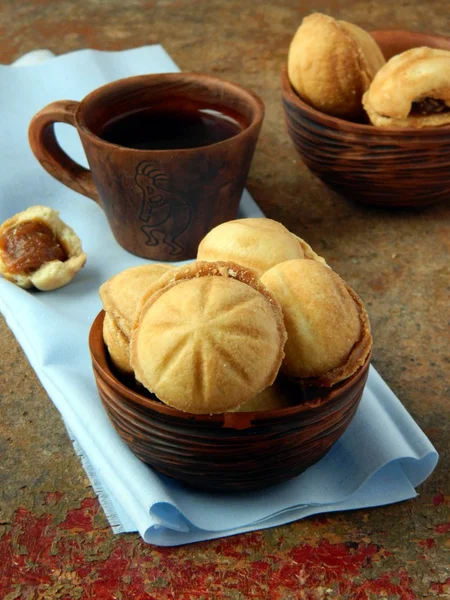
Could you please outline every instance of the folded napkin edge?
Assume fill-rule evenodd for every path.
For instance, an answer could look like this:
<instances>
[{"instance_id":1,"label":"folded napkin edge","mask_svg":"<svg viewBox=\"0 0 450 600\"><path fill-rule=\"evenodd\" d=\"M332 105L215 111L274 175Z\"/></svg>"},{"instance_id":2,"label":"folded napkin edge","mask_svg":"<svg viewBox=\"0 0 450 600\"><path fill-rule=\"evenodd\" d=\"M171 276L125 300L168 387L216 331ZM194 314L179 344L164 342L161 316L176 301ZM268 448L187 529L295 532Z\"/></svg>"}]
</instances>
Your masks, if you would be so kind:
<instances>
[{"instance_id":1,"label":"folded napkin edge","mask_svg":"<svg viewBox=\"0 0 450 600\"><path fill-rule=\"evenodd\" d=\"M160 48L163 53L171 60L172 60L170 56L161 44L145 44L120 50L105 50L94 48L83 48L77 49L61 54L56 54L48 49L37 49L29 52L19 57L11 63L4 63L0 64L0 67L12 67L24 69L40 67L49 61L56 62L82 54L92 52L98 55L103 55L107 56L116 55L121 55L135 51L140 51L146 48ZM48 53L47 57L41 60L27 64L20 64L23 59L33 59L32 54L43 53Z\"/></svg>"}]
</instances>

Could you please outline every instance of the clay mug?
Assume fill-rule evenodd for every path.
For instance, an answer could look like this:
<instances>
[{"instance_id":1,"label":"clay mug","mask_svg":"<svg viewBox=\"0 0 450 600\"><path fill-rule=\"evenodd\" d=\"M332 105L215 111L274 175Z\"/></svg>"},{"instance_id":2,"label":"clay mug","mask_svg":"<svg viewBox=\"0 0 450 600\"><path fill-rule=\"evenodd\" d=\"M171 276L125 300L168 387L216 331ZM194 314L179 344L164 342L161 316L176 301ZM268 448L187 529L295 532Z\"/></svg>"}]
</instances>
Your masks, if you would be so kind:
<instances>
[{"instance_id":1,"label":"clay mug","mask_svg":"<svg viewBox=\"0 0 450 600\"><path fill-rule=\"evenodd\" d=\"M29 138L31 149L42 166L54 177L67 186L97 202L104 210L115 238L122 247L136 255L153 260L176 261L194 258L200 241L210 229L221 223L236 217L264 115L264 105L256 94L236 84L213 77L194 73L171 73L136 76L112 82L93 91L80 102L64 100L51 103L34 116L29 127ZM101 136L108 124L134 112L153 109L187 111L200 106L221 114L238 124L235 134L222 141L190 148L138 149L105 140ZM56 121L75 126L81 139L90 169L86 169L70 158L58 144L54 131Z\"/></svg>"}]
</instances>

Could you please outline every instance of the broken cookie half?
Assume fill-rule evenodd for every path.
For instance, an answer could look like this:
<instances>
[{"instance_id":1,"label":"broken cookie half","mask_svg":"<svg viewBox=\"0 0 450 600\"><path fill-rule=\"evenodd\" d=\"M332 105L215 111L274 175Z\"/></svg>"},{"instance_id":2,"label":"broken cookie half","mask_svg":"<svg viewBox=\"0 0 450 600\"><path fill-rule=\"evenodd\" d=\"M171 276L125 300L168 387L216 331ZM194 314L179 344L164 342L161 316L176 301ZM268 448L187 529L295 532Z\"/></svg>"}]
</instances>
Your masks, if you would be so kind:
<instances>
[{"instance_id":1,"label":"broken cookie half","mask_svg":"<svg viewBox=\"0 0 450 600\"><path fill-rule=\"evenodd\" d=\"M411 49L393 57L378 71L368 90L363 97L363 105L373 125L380 127L414 127L419 128L445 125L450 124L450 51L421 47Z\"/></svg>"},{"instance_id":2,"label":"broken cookie half","mask_svg":"<svg viewBox=\"0 0 450 600\"><path fill-rule=\"evenodd\" d=\"M34 287L43 291L48 291L56 289L69 283L85 263L87 256L82 250L81 241L73 230L60 219L58 211L45 206L37 205L15 215L3 223L0 227L0 272L6 278L22 288L29 288Z\"/></svg>"}]
</instances>

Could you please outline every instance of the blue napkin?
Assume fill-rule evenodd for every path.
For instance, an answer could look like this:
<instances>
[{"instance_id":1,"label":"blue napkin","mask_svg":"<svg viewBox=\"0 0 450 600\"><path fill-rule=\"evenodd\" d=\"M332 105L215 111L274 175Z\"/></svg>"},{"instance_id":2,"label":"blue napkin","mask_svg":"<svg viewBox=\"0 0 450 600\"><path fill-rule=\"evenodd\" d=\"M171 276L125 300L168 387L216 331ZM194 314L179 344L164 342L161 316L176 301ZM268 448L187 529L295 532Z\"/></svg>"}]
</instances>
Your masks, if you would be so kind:
<instances>
[{"instance_id":1,"label":"blue napkin","mask_svg":"<svg viewBox=\"0 0 450 600\"><path fill-rule=\"evenodd\" d=\"M293 480L261 491L242 494L212 494L193 490L156 473L132 454L113 429L103 409L96 390L87 343L90 325L101 307L97 289L108 278L123 269L146 262L124 251L114 240L103 212L94 202L70 190L50 177L37 162L28 146L27 129L32 116L49 102L61 99L79 100L93 89L114 79L151 72L171 72L179 70L161 46L152 46L119 52L84 50L53 58L44 51L46 62L32 66L0 66L0 85L9 92L0 96L1 123L0 148L0 222L31 205L44 204L59 210L61 218L74 228L82 240L88 259L85 267L68 286L50 293L29 293L0 278L0 309L51 399L61 413L77 452L115 533L139 531L145 541L160 545L178 545L282 524L314 514L383 505L410 499L416 495L415 488L433 471L438 459L435 449L376 371L371 367L366 389L355 419L342 437L321 461ZM73 158L86 166L86 161L75 129L59 124L57 133L62 145ZM241 217L264 216L246 191L241 202ZM22 65L33 62L26 57L20 61Z\"/></svg>"}]
</instances>

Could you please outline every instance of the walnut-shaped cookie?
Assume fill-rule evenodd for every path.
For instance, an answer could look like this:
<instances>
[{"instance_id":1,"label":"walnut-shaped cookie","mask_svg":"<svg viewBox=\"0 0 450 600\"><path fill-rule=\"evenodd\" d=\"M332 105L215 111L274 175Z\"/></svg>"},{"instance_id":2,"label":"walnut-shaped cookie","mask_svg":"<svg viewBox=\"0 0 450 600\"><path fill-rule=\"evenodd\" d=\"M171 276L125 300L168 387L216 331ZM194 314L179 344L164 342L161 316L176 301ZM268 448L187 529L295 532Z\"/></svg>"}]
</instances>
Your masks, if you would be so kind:
<instances>
[{"instance_id":1,"label":"walnut-shaped cookie","mask_svg":"<svg viewBox=\"0 0 450 600\"><path fill-rule=\"evenodd\" d=\"M408 50L391 58L376 75L363 99L364 107L373 125L380 127L414 127L419 128L445 125L450 124L450 51L421 47Z\"/></svg>"},{"instance_id":2,"label":"walnut-shaped cookie","mask_svg":"<svg viewBox=\"0 0 450 600\"><path fill-rule=\"evenodd\" d=\"M286 408L295 405L298 401L298 393L294 396L293 392L286 383L279 378L277 378L273 384L265 389L254 397L240 405L235 409L229 412L258 412L278 410Z\"/></svg>"},{"instance_id":3,"label":"walnut-shaped cookie","mask_svg":"<svg viewBox=\"0 0 450 600\"><path fill-rule=\"evenodd\" d=\"M115 367L123 374L128 375L133 375L133 371L130 365L129 350L129 339L118 326L112 315L106 311L105 313L103 324L103 338L108 350L110 358Z\"/></svg>"},{"instance_id":4,"label":"walnut-shaped cookie","mask_svg":"<svg viewBox=\"0 0 450 600\"><path fill-rule=\"evenodd\" d=\"M149 264L125 269L108 280L100 287L99 292L106 315L103 324L103 336L113 363L122 373L133 375L133 370L130 365L129 356L129 349L131 330L136 310L141 298L151 285L163 275L174 267L162 264Z\"/></svg>"},{"instance_id":5,"label":"walnut-shaped cookie","mask_svg":"<svg viewBox=\"0 0 450 600\"><path fill-rule=\"evenodd\" d=\"M36 288L43 291L50 291L61 287L69 283L86 262L86 255L83 251L80 240L72 228L65 224L59 217L58 211L46 206L37 205L20 212L4 222L0 227L0 271L4 277L22 288Z\"/></svg>"},{"instance_id":6,"label":"walnut-shaped cookie","mask_svg":"<svg viewBox=\"0 0 450 600\"><path fill-rule=\"evenodd\" d=\"M306 385L331 386L351 376L363 365L370 352L372 341L368 316L362 302L353 290L331 269L311 260L292 260L277 265L263 275L262 281L270 289L281 305L288 337L282 369L284 373Z\"/></svg>"},{"instance_id":7,"label":"walnut-shaped cookie","mask_svg":"<svg viewBox=\"0 0 450 600\"><path fill-rule=\"evenodd\" d=\"M288 76L291 84L298 94L307 104L324 113L334 116L352 120L360 118L363 114L361 99L378 70L384 65L385 60L378 45L368 32L351 23L336 20L318 12L304 18L292 40L288 55Z\"/></svg>"},{"instance_id":8,"label":"walnut-shaped cookie","mask_svg":"<svg viewBox=\"0 0 450 600\"><path fill-rule=\"evenodd\" d=\"M274 382L283 358L286 333L280 306L274 297L260 281L254 272L239 265L228 262L198 262L172 270L153 286L134 323L131 338L131 363L137 380L166 404L183 411L198 414L214 414L226 412L251 399Z\"/></svg>"},{"instance_id":9,"label":"walnut-shaped cookie","mask_svg":"<svg viewBox=\"0 0 450 600\"><path fill-rule=\"evenodd\" d=\"M310 258L325 263L324 259L318 256L305 241L292 234L288 229L278 222L267 218L248 218L229 221L219 225L210 231L202 240L198 249L197 259L208 261L231 261L255 270L259 276L276 264L288 260L299 258Z\"/></svg>"}]
</instances>

